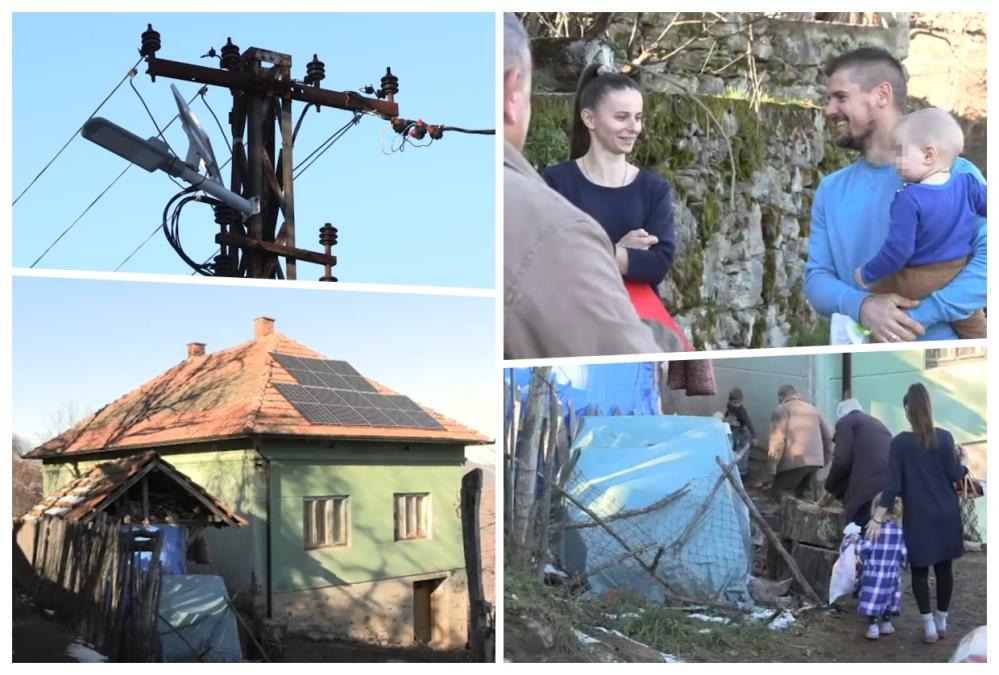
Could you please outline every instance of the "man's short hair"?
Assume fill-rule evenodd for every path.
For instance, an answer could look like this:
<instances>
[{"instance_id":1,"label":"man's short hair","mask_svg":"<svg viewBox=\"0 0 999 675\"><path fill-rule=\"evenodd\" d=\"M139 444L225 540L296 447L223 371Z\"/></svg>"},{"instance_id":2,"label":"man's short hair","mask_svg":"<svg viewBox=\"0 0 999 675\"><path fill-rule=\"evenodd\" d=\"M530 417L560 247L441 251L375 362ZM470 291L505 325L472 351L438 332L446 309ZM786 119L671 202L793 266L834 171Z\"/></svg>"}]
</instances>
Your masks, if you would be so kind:
<instances>
[{"instance_id":1,"label":"man's short hair","mask_svg":"<svg viewBox=\"0 0 999 675\"><path fill-rule=\"evenodd\" d=\"M778 397L783 400L789 397L797 394L796 390L793 386L789 384L785 384L780 387L778 391Z\"/></svg>"},{"instance_id":2,"label":"man's short hair","mask_svg":"<svg viewBox=\"0 0 999 675\"><path fill-rule=\"evenodd\" d=\"M525 72L530 69L530 43L526 32L521 22L513 12L504 13L504 76L515 69Z\"/></svg>"},{"instance_id":3,"label":"man's short hair","mask_svg":"<svg viewBox=\"0 0 999 675\"><path fill-rule=\"evenodd\" d=\"M830 77L841 70L852 69L856 74L855 81L860 85L863 91L868 92L874 87L883 82L888 82L892 87L895 106L900 111L904 111L905 101L907 94L906 76L901 63L884 48L862 47L830 59L825 68L825 76Z\"/></svg>"}]
</instances>

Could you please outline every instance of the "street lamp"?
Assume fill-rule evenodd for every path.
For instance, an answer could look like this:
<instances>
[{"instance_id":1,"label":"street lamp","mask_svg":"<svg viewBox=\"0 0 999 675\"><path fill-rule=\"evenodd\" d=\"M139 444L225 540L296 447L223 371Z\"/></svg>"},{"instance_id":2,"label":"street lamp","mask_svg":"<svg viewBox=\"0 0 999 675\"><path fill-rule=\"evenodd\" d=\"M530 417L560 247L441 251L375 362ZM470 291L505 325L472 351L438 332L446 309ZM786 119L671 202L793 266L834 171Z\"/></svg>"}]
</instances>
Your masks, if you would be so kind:
<instances>
[{"instance_id":1,"label":"street lamp","mask_svg":"<svg viewBox=\"0 0 999 675\"><path fill-rule=\"evenodd\" d=\"M170 152L169 148L165 142L157 138L144 139L102 117L93 117L84 124L81 132L83 137L150 172L161 170L172 176L177 177L213 196L247 216L256 214L259 210L259 202L257 198L247 199L196 171Z\"/></svg>"}]
</instances>

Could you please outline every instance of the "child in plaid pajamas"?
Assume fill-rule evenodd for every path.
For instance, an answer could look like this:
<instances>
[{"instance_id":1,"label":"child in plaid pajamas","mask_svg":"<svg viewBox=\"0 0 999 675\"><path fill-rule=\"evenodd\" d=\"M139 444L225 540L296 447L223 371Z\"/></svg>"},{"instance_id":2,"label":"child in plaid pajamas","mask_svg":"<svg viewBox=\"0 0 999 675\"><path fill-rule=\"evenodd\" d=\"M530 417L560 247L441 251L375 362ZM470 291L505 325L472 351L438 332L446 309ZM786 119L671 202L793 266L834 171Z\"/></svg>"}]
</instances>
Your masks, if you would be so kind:
<instances>
[{"instance_id":1,"label":"child in plaid pajamas","mask_svg":"<svg viewBox=\"0 0 999 675\"><path fill-rule=\"evenodd\" d=\"M865 637L876 641L880 635L890 635L896 631L891 623L892 614L899 614L901 597L901 570L907 561L907 553L902 528L898 523L901 519L896 512L896 508L887 510L877 540L862 539L857 546L857 554L862 566L858 607L858 612L868 617L868 624ZM880 492L872 501L872 511L877 505L881 498Z\"/></svg>"}]
</instances>

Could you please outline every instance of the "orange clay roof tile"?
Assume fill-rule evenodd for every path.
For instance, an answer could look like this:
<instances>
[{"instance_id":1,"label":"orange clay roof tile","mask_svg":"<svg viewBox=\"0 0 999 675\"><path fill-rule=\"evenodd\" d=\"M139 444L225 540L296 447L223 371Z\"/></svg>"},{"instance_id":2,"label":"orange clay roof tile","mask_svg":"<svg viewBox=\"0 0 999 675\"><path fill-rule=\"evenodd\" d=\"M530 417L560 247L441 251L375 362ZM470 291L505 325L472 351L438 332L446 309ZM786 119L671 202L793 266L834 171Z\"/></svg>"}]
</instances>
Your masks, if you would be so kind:
<instances>
[{"instance_id":1,"label":"orange clay roof tile","mask_svg":"<svg viewBox=\"0 0 999 675\"><path fill-rule=\"evenodd\" d=\"M319 359L326 357L277 332L204 356L190 357L104 407L26 455L32 458L46 458L75 454L146 448L251 435L281 435L322 438L378 439L408 441L447 441L475 444L491 442L485 436L430 409L423 409L440 422L444 429L331 425L310 423L274 387L275 382L295 383L295 379L270 355L276 353ZM376 382L368 380L380 393L397 393Z\"/></svg>"}]
</instances>

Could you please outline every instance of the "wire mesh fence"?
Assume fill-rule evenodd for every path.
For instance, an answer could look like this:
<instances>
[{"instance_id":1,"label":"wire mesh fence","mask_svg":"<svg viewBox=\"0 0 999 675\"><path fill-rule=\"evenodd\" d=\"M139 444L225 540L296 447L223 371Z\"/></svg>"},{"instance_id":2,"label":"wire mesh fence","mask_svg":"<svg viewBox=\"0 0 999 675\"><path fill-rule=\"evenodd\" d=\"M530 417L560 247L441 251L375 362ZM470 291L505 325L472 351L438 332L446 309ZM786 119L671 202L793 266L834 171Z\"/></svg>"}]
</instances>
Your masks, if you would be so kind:
<instances>
[{"instance_id":1,"label":"wire mesh fence","mask_svg":"<svg viewBox=\"0 0 999 675\"><path fill-rule=\"evenodd\" d=\"M694 476L681 488L638 508L625 503L615 487L605 488L575 468L565 481L564 490L600 519L601 524L574 503L563 504L551 525L556 532L560 561L567 571L579 577L592 593L622 592L664 603L671 598L700 599L726 604L737 604L745 600L747 575L752 557L748 513L738 500L727 481L718 482L714 475Z\"/></svg>"}]
</instances>

